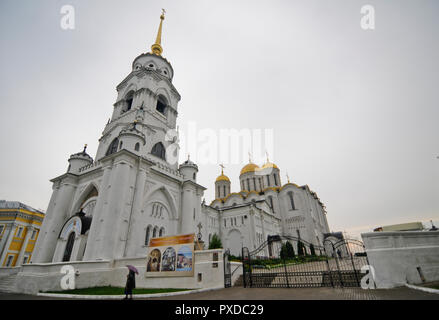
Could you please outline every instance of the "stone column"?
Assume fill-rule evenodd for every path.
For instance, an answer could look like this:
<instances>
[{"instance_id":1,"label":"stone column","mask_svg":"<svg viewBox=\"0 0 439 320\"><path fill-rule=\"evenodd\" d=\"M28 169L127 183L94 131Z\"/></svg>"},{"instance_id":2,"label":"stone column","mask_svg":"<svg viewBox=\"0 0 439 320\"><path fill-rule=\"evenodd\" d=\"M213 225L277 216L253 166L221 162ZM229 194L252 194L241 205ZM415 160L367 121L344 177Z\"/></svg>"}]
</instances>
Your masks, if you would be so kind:
<instances>
[{"instance_id":1,"label":"stone column","mask_svg":"<svg viewBox=\"0 0 439 320\"><path fill-rule=\"evenodd\" d=\"M44 243L45 237L46 233L47 235L47 230L49 226L49 221L52 217L54 213L54 209L53 208L55 204L55 201L58 195L59 187L59 182L54 182L52 188L53 192L52 193L46 214L45 214L43 222L40 228L40 231L32 254L31 261L35 263L38 259L39 253L43 243Z\"/></svg>"},{"instance_id":2,"label":"stone column","mask_svg":"<svg viewBox=\"0 0 439 320\"><path fill-rule=\"evenodd\" d=\"M27 232L18 256L16 266L22 265L23 256L24 256L26 249L29 240L33 230L34 230L34 227L30 226L27 228Z\"/></svg>"},{"instance_id":3,"label":"stone column","mask_svg":"<svg viewBox=\"0 0 439 320\"><path fill-rule=\"evenodd\" d=\"M1 254L0 263L0 267L2 267L5 261L4 261L7 255L8 251L9 248L12 241L16 225L16 223L11 223L6 225L2 239L2 245L3 245Z\"/></svg>"},{"instance_id":4,"label":"stone column","mask_svg":"<svg viewBox=\"0 0 439 320\"><path fill-rule=\"evenodd\" d=\"M69 212L73 196L76 190L76 185L67 181L68 182L63 182L59 190L52 210L49 214L49 220L43 219L43 228L45 231L44 241L39 242L39 251L37 256L35 262L40 263L51 262L56 247L58 236L64 223L69 215Z\"/></svg>"},{"instance_id":5,"label":"stone column","mask_svg":"<svg viewBox=\"0 0 439 320\"><path fill-rule=\"evenodd\" d=\"M116 164L113 168L114 172L111 176L109 188L108 203L103 208L101 219L103 220L102 229L100 249L96 256L96 257L104 259L113 259L115 246L117 241L120 241L116 234L120 215L126 204L126 194L128 190L129 169L129 163L122 161Z\"/></svg>"},{"instance_id":6,"label":"stone column","mask_svg":"<svg viewBox=\"0 0 439 320\"><path fill-rule=\"evenodd\" d=\"M126 256L131 257L135 255L137 243L142 241L142 237L138 238L139 235L132 231L136 225L136 218L140 213L142 209L142 204L147 174L147 170L140 168L137 174L137 178L134 196L131 213L129 219L127 232L125 236L126 241L123 256L126 257Z\"/></svg>"},{"instance_id":7,"label":"stone column","mask_svg":"<svg viewBox=\"0 0 439 320\"><path fill-rule=\"evenodd\" d=\"M103 175L102 182L101 182L98 196L95 207L93 212L92 221L88 235L88 241L87 239L86 249L84 254L83 261L94 260L96 259L96 256L100 246L101 241L101 237L100 233L102 228L103 222L103 208L107 201L109 189L109 183L112 171L111 163L103 167L104 172Z\"/></svg>"},{"instance_id":8,"label":"stone column","mask_svg":"<svg viewBox=\"0 0 439 320\"><path fill-rule=\"evenodd\" d=\"M180 234L189 234L195 232L195 220L193 219L194 209L193 199L195 190L187 184L183 186L182 197L182 209L180 217L181 221L181 227Z\"/></svg>"}]
</instances>

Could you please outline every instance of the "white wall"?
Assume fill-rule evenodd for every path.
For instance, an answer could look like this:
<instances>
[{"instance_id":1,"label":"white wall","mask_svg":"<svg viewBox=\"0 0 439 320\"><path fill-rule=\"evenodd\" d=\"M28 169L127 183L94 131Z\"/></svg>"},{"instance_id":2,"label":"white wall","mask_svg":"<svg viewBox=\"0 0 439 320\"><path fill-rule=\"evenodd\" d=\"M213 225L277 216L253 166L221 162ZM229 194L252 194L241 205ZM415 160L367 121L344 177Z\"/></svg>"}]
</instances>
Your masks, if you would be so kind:
<instances>
[{"instance_id":1,"label":"white wall","mask_svg":"<svg viewBox=\"0 0 439 320\"><path fill-rule=\"evenodd\" d=\"M163 277L145 278L146 261L146 257L126 259L120 259L108 261L86 262L47 263L39 264L27 264L21 267L21 272L17 273L15 285L13 291L18 293L35 294L39 291L61 291L60 281L64 274L59 273L63 265L72 265L79 274L75 278L75 288L84 288L100 286L110 286L124 287L128 270L126 266L128 264L134 265L139 271L139 275L136 276L136 288L215 288L222 287L224 283L223 249L212 250L195 251L195 265L193 277ZM217 268L213 268L213 253L218 252ZM198 274L201 274L201 282L198 278Z\"/></svg>"},{"instance_id":2,"label":"white wall","mask_svg":"<svg viewBox=\"0 0 439 320\"><path fill-rule=\"evenodd\" d=\"M406 231L404 232L378 232L366 233L361 235L364 243L370 264L375 270L375 281L378 288L389 288L404 285L405 283L414 284L418 284L422 283L421 277L417 269L420 268L426 282L435 281L439 280L439 232L429 231L420 231L412 232Z\"/></svg>"}]
</instances>

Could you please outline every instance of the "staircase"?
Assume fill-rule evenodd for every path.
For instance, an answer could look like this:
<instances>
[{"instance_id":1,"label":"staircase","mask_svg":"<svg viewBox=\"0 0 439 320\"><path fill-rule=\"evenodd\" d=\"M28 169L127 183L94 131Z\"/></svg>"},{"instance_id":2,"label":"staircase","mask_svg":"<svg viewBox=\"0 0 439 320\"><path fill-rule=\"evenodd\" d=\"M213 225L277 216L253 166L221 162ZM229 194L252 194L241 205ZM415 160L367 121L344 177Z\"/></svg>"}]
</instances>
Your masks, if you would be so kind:
<instances>
[{"instance_id":1,"label":"staircase","mask_svg":"<svg viewBox=\"0 0 439 320\"><path fill-rule=\"evenodd\" d=\"M0 277L0 292L7 293L11 293L15 292L15 286L16 274L14 274L12 275L4 276Z\"/></svg>"}]
</instances>

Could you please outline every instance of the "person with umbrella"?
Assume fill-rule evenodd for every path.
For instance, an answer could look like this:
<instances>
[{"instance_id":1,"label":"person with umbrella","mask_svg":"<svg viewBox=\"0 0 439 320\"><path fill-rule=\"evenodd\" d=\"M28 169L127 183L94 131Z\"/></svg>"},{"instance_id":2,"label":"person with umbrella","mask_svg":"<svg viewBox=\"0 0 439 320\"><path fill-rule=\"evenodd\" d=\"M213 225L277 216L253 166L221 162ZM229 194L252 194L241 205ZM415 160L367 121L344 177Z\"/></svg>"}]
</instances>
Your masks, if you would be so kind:
<instances>
[{"instance_id":1,"label":"person with umbrella","mask_svg":"<svg viewBox=\"0 0 439 320\"><path fill-rule=\"evenodd\" d=\"M132 299L132 291L135 287L135 274L138 274L138 270L133 266L131 265L127 265L127 266L129 270L129 274L127 275L127 279L125 289L125 293L126 297L123 299L128 299L128 295L130 295L130 299Z\"/></svg>"}]
</instances>

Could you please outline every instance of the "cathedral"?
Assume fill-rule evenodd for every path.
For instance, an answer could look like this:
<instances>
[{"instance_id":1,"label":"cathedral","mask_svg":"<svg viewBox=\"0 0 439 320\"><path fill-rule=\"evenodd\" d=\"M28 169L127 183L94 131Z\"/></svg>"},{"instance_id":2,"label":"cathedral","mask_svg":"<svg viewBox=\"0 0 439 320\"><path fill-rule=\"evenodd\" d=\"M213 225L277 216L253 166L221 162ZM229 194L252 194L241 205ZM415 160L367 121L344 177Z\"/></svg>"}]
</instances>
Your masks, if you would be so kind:
<instances>
[{"instance_id":1,"label":"cathedral","mask_svg":"<svg viewBox=\"0 0 439 320\"><path fill-rule=\"evenodd\" d=\"M243 246L253 250L265 241L269 235L291 235L320 246L329 230L324 206L315 193L306 186L299 186L293 183L282 184L278 167L267 160L261 167L251 162L243 167L239 176L240 192L231 192L231 180L222 172L215 182L215 200L209 205L202 199L206 188L197 183L198 166L190 159L178 165L178 139L175 133L180 95L172 83L174 70L169 61L162 56L161 37L164 17L162 13L157 36L150 52L141 54L133 60L131 71L116 88L117 94L111 118L104 128L95 157L88 155L85 145L83 150L70 156L68 168L65 173L51 180L53 184L53 191L31 261L35 263L43 263L73 261L93 261L145 256L150 239L167 235L196 233L207 249L211 238L215 233L219 236L225 249L229 249L233 255L240 255Z\"/></svg>"}]
</instances>

